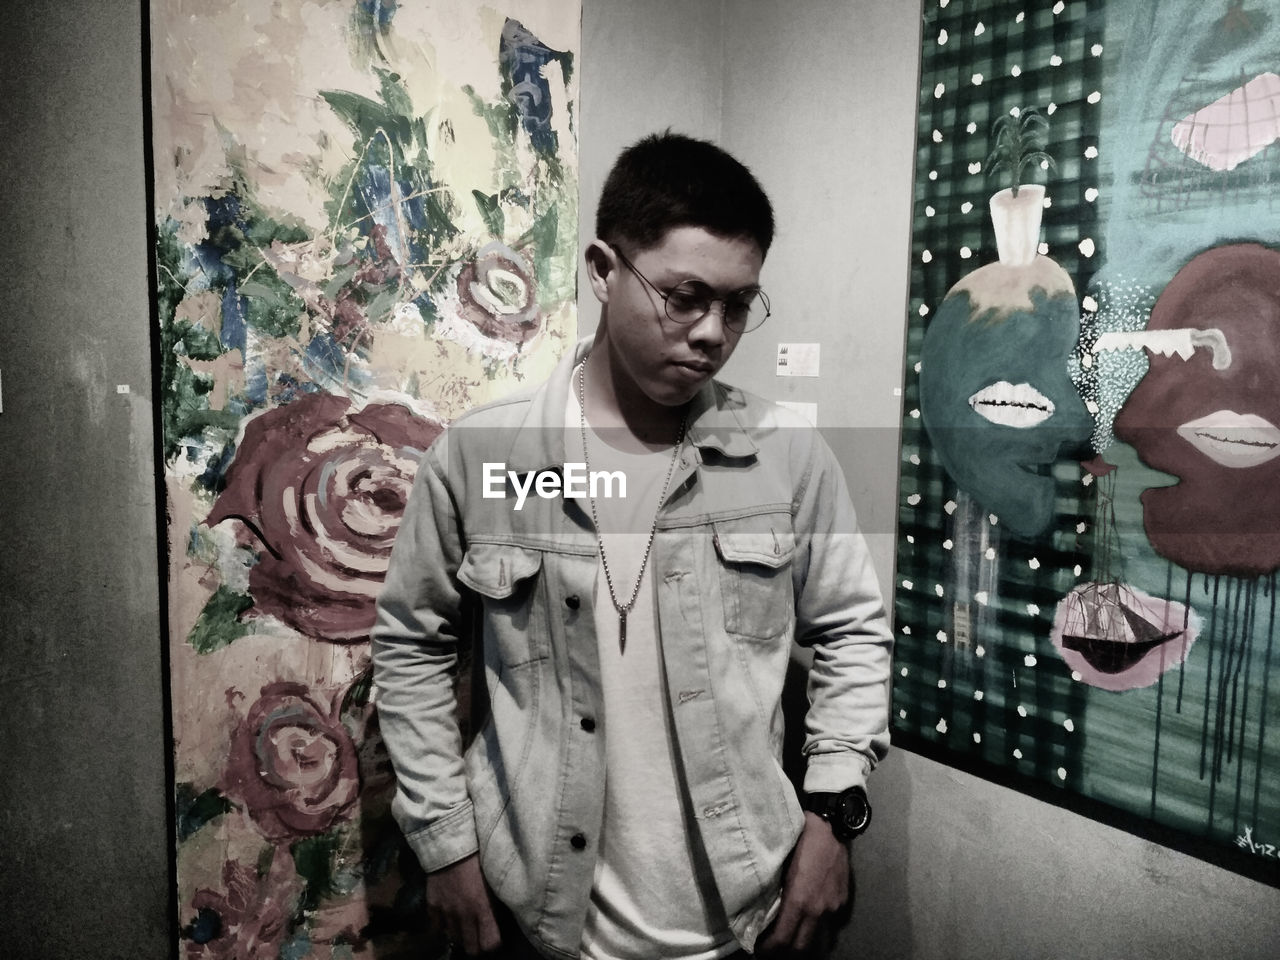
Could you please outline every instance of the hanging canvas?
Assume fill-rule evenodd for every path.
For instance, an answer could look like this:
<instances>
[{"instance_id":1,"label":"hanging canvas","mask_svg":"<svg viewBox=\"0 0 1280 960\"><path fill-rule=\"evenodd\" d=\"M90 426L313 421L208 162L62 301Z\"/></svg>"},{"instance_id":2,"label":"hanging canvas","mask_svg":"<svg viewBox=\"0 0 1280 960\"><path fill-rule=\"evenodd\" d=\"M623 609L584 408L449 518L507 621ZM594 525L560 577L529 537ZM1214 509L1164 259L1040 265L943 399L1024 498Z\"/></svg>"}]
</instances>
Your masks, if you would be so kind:
<instances>
[{"instance_id":1,"label":"hanging canvas","mask_svg":"<svg viewBox=\"0 0 1280 960\"><path fill-rule=\"evenodd\" d=\"M179 952L183 957L422 958L444 952L425 926L424 877L389 814L393 781L372 702L368 637L389 553L421 454L451 419L473 405L544 377L575 339L577 3L560 0L442 1L405 4L390 0L151 0L150 21L159 404L170 557L167 583Z\"/></svg>"},{"instance_id":2,"label":"hanging canvas","mask_svg":"<svg viewBox=\"0 0 1280 960\"><path fill-rule=\"evenodd\" d=\"M1280 646L1277 640L1277 571L1280 567L1280 13L1262 0L1038 0L925 0L924 9L895 596L897 641L893 726L898 743L1275 884L1280 881Z\"/></svg>"}]
</instances>

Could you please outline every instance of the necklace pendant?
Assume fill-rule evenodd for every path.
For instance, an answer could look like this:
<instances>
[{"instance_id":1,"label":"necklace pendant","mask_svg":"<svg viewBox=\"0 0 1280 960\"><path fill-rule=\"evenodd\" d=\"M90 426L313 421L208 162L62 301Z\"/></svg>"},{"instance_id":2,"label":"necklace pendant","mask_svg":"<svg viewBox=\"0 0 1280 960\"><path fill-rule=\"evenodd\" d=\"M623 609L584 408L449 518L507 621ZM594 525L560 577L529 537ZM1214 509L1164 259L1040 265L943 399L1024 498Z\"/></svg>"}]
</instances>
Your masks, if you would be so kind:
<instances>
[{"instance_id":1,"label":"necklace pendant","mask_svg":"<svg viewBox=\"0 0 1280 960\"><path fill-rule=\"evenodd\" d=\"M627 621L627 611L619 611L619 634L620 650L625 652Z\"/></svg>"}]
</instances>

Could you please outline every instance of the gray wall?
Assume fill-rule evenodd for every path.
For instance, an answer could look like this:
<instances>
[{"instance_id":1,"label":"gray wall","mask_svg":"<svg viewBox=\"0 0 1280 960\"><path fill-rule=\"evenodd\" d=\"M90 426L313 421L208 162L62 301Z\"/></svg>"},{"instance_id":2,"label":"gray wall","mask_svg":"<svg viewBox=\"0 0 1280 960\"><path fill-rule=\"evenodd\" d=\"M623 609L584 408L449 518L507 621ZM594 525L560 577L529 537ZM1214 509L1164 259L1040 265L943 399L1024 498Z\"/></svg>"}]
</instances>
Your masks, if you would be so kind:
<instances>
[{"instance_id":1,"label":"gray wall","mask_svg":"<svg viewBox=\"0 0 1280 960\"><path fill-rule=\"evenodd\" d=\"M7 21L0 41L0 375L0 695L4 777L0 781L0 948L12 957L161 958L169 940L164 718L152 465L139 4L120 0L68 0ZM900 0L683 0L583 0L582 149L583 211L590 211L609 162L622 144L666 125L722 141L756 168L779 206L780 234L764 276L779 309L778 326L744 345L728 374L778 397L819 402L821 422L839 447L883 582L890 580L903 308L905 297L918 5ZM876 827L857 845L858 901L840 956L853 958L1270 957L1275 953L1280 892L900 751L875 775ZM771 363L778 339L823 342L825 376L819 381L776 381Z\"/></svg>"},{"instance_id":2,"label":"gray wall","mask_svg":"<svg viewBox=\"0 0 1280 960\"><path fill-rule=\"evenodd\" d=\"M165 739L154 495L139 3L71 0L8 16L0 36L0 319L0 710L0 955L16 958L157 958L167 956L169 888L165 804Z\"/></svg>"}]
</instances>

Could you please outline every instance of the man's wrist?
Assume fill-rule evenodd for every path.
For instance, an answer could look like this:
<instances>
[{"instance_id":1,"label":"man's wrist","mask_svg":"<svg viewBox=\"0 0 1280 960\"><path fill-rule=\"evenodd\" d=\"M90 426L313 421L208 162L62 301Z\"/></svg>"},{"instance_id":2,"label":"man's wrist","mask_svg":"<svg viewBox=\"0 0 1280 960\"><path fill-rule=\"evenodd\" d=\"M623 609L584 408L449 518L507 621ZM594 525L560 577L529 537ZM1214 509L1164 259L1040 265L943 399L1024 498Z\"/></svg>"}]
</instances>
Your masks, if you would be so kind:
<instances>
[{"instance_id":1,"label":"man's wrist","mask_svg":"<svg viewBox=\"0 0 1280 960\"><path fill-rule=\"evenodd\" d=\"M829 824L835 837L843 842L850 842L866 830L871 820L871 808L864 788L856 786L837 793L804 793L801 798L802 808L819 816Z\"/></svg>"}]
</instances>

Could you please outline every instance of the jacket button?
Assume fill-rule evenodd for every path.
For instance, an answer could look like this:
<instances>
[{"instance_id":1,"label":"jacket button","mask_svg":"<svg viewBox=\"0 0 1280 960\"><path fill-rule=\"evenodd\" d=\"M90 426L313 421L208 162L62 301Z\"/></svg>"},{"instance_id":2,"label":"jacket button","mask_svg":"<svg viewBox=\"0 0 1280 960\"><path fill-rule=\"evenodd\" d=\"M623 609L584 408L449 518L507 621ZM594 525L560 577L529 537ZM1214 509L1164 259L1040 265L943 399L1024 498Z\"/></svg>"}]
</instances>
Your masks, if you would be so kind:
<instances>
[{"instance_id":1,"label":"jacket button","mask_svg":"<svg viewBox=\"0 0 1280 960\"><path fill-rule=\"evenodd\" d=\"M576 595L571 595L565 598L565 603L570 609L577 610L580 606L580 598Z\"/></svg>"},{"instance_id":2,"label":"jacket button","mask_svg":"<svg viewBox=\"0 0 1280 960\"><path fill-rule=\"evenodd\" d=\"M589 717L583 717L580 722L580 725L583 730L587 732L593 732L596 728L596 724L593 718Z\"/></svg>"},{"instance_id":3,"label":"jacket button","mask_svg":"<svg viewBox=\"0 0 1280 960\"><path fill-rule=\"evenodd\" d=\"M583 850L587 844L587 840L583 834L579 833L572 836L570 842L572 847L577 850Z\"/></svg>"}]
</instances>

